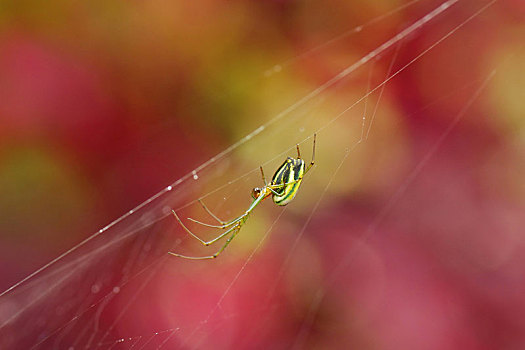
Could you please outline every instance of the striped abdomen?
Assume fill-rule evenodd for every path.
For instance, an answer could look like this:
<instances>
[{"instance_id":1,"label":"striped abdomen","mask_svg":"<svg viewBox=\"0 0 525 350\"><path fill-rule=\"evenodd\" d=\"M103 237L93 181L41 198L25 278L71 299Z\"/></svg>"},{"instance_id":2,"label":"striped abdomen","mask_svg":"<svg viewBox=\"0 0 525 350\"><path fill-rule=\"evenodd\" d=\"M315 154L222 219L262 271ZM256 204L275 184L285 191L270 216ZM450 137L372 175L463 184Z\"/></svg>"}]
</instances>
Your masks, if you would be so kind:
<instances>
[{"instance_id":1,"label":"striped abdomen","mask_svg":"<svg viewBox=\"0 0 525 350\"><path fill-rule=\"evenodd\" d=\"M288 157L282 165L276 171L272 179L272 185L282 185L279 187L272 187L275 192L272 196L274 203L281 206L288 204L294 198L301 183L305 168L305 162L301 159L296 159Z\"/></svg>"}]
</instances>

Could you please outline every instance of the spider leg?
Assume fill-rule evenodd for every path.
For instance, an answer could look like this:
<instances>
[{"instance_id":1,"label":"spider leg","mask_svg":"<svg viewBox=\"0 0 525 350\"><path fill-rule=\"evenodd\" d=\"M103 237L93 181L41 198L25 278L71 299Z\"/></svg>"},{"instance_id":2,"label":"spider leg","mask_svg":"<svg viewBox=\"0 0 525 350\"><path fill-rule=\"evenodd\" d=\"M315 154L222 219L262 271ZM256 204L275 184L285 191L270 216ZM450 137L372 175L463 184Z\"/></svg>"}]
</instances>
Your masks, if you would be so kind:
<instances>
[{"instance_id":1,"label":"spider leg","mask_svg":"<svg viewBox=\"0 0 525 350\"><path fill-rule=\"evenodd\" d=\"M303 176L307 173L314 164L315 162L315 158L316 140L316 134L314 134L313 137L313 143L312 158L311 162L307 167L304 172Z\"/></svg>"},{"instance_id":2,"label":"spider leg","mask_svg":"<svg viewBox=\"0 0 525 350\"><path fill-rule=\"evenodd\" d=\"M209 224L202 222L192 218L186 218L191 221L207 227L224 229L233 225L238 222L239 218L237 218L228 222L222 220L212 213L210 209L204 204L201 199L198 199L198 201L208 214L221 224L222 225L217 225Z\"/></svg>"},{"instance_id":3,"label":"spider leg","mask_svg":"<svg viewBox=\"0 0 525 350\"><path fill-rule=\"evenodd\" d=\"M209 208L205 205L203 201L199 198L198 201L208 214L211 216L218 222L222 225L224 226L226 223L226 222L220 219L215 215L213 214Z\"/></svg>"},{"instance_id":4,"label":"spider leg","mask_svg":"<svg viewBox=\"0 0 525 350\"><path fill-rule=\"evenodd\" d=\"M233 234L229 237L225 243L215 254L208 256L195 257L187 256L171 252L169 252L169 254L186 259L197 260L213 259L217 257L229 244L237 234L242 226L242 224L238 224L240 225L233 227L237 230L233 230ZM228 232L230 231L229 229ZM221 235L222 236L225 234Z\"/></svg>"},{"instance_id":5,"label":"spider leg","mask_svg":"<svg viewBox=\"0 0 525 350\"><path fill-rule=\"evenodd\" d=\"M238 221L240 221L245 215L242 216L237 219L237 225L232 227L219 235L219 236L209 241L206 241L202 239L189 230L183 223L175 212L176 211L172 210L173 215L175 216L177 220L184 230L199 241L204 245L207 246L213 243L222 238L234 230L239 226Z\"/></svg>"},{"instance_id":6,"label":"spider leg","mask_svg":"<svg viewBox=\"0 0 525 350\"><path fill-rule=\"evenodd\" d=\"M304 176L304 175L299 178L299 179L289 182L282 184L278 184L268 185L267 188L273 193L278 195L280 195L273 190L274 189L276 189L287 186L288 185L296 183L302 180Z\"/></svg>"},{"instance_id":7,"label":"spider leg","mask_svg":"<svg viewBox=\"0 0 525 350\"><path fill-rule=\"evenodd\" d=\"M216 258L230 243L233 240L240 230L240 229L242 226L242 224L239 224L238 229L234 231L233 231L232 235L228 238L224 245L213 255L212 254L212 258Z\"/></svg>"},{"instance_id":8,"label":"spider leg","mask_svg":"<svg viewBox=\"0 0 525 350\"><path fill-rule=\"evenodd\" d=\"M196 260L207 259L212 259L217 257L229 244L237 234L241 228L247 220L250 214L257 206L266 196L262 195L255 199L252 203L248 209L241 215L237 218L228 223L224 224L231 227L217 237L209 241L205 241L200 238L191 232L182 222L173 209L172 212L175 217L184 230L188 233L193 237L201 242L202 244L207 246L217 241L222 238L231 233L231 235L223 246L214 255L201 257L192 257L179 254L178 253L168 252L170 254L179 257ZM196 220L192 220L196 222Z\"/></svg>"},{"instance_id":9,"label":"spider leg","mask_svg":"<svg viewBox=\"0 0 525 350\"><path fill-rule=\"evenodd\" d=\"M277 195L281 195L274 190L274 188L273 190L271 186L276 186L274 185L270 185L266 187L271 191L272 194L279 196ZM284 185L282 185L277 186L280 187ZM288 184L283 184L286 185Z\"/></svg>"},{"instance_id":10,"label":"spider leg","mask_svg":"<svg viewBox=\"0 0 525 350\"><path fill-rule=\"evenodd\" d=\"M238 222L238 220L239 218L233 220L222 225L214 225L205 223L192 218L186 218L191 221L199 224L203 226L214 228L224 229L233 225Z\"/></svg>"},{"instance_id":11,"label":"spider leg","mask_svg":"<svg viewBox=\"0 0 525 350\"><path fill-rule=\"evenodd\" d=\"M264 173L262 165L261 167L260 165L260 169L263 181L266 187L267 184Z\"/></svg>"}]
</instances>

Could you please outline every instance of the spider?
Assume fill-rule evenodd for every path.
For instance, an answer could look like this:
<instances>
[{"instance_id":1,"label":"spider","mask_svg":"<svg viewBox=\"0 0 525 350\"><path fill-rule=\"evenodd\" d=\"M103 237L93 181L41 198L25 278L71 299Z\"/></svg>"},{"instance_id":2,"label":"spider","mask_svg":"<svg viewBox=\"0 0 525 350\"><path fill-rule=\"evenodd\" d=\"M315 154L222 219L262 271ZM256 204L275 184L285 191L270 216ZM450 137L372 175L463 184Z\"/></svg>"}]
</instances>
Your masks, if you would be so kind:
<instances>
[{"instance_id":1,"label":"spider","mask_svg":"<svg viewBox=\"0 0 525 350\"><path fill-rule=\"evenodd\" d=\"M267 197L272 196L273 201L276 205L283 206L287 205L295 197L304 176L314 164L315 156L316 134L313 134L313 144L312 159L309 165L305 167L305 163L300 154L299 145L296 145L297 153L297 158L288 157L273 175L272 180L269 184L266 181L262 165L260 168L262 179L265 185L261 188L257 187L253 189L251 195L254 200L246 211L241 215L230 221L223 221L216 216L200 199L198 201L204 209L213 219L217 221L220 225L207 224L191 218L189 220L203 226L225 230L226 231L209 241L205 241L197 236L186 227L173 209L172 212L179 223L186 232L206 246L210 245L231 233L223 246L214 255L195 257L182 255L177 253L169 252L169 254L179 257L187 259L199 260L204 259L214 259L226 248L238 233L246 221L253 210Z\"/></svg>"}]
</instances>

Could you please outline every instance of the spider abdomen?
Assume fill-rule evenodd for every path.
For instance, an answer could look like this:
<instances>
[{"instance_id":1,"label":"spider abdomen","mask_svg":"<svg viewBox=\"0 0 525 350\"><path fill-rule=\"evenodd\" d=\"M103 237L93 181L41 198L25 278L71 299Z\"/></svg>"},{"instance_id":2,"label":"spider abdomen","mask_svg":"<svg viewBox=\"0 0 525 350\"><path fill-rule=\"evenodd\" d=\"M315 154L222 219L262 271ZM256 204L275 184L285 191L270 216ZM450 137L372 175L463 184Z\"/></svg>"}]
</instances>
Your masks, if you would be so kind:
<instances>
[{"instance_id":1,"label":"spider abdomen","mask_svg":"<svg viewBox=\"0 0 525 350\"><path fill-rule=\"evenodd\" d=\"M296 159L288 157L275 173L272 179L272 185L275 186L272 198L275 204L283 206L293 200L301 183L305 168L305 162L301 159Z\"/></svg>"}]
</instances>

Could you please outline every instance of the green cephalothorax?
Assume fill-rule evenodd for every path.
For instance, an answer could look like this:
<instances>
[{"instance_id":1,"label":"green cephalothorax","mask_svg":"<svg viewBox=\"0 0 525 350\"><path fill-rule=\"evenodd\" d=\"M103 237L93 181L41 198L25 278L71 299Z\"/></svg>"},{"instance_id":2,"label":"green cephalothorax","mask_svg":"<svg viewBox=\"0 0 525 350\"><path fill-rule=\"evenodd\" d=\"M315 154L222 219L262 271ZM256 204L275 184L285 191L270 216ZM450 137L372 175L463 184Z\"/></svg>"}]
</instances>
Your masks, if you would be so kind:
<instances>
[{"instance_id":1,"label":"green cephalothorax","mask_svg":"<svg viewBox=\"0 0 525 350\"><path fill-rule=\"evenodd\" d=\"M276 171L272 179L271 185L281 187L275 187L272 196L274 203L281 206L288 204L295 196L301 183L305 170L305 162L301 159L296 159L288 157L282 165Z\"/></svg>"},{"instance_id":2,"label":"green cephalothorax","mask_svg":"<svg viewBox=\"0 0 525 350\"><path fill-rule=\"evenodd\" d=\"M236 218L229 221L223 221L213 214L200 199L198 200L204 209L220 225L207 224L191 218L187 219L193 222L204 226L225 230L220 235L208 241L203 240L189 230L183 223L173 209L172 212L175 217L184 230L203 244L207 246L227 236L229 236L222 247L214 255L195 257L182 255L177 253L169 252L172 255L188 259L212 259L217 257L229 244L237 234L248 218L251 212L266 198L271 196L276 205L283 206L293 200L304 176L314 164L315 158L315 148L316 136L314 133L313 144L312 161L307 167L301 157L299 147L297 144L297 158L288 157L275 173L270 183L266 182L262 165L260 169L264 185L262 188L257 187L253 189L251 194L253 201L249 207L245 212Z\"/></svg>"}]
</instances>

